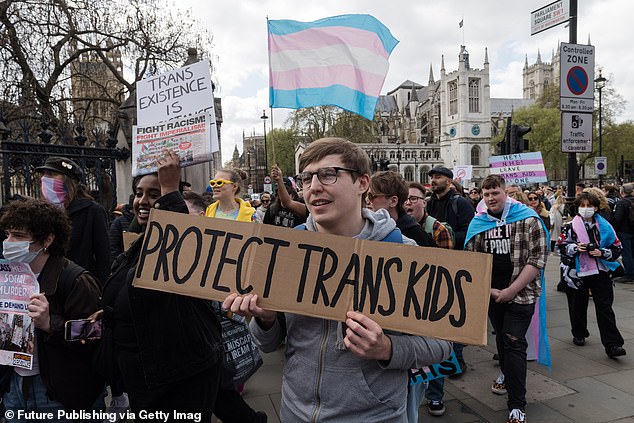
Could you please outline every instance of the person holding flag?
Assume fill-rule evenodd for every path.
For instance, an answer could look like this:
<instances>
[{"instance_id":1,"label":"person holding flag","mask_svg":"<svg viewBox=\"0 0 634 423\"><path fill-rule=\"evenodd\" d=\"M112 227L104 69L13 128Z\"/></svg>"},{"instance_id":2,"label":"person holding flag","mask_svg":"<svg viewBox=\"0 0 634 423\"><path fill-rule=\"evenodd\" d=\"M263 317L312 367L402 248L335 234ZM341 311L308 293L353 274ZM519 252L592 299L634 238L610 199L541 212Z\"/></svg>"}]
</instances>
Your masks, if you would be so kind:
<instances>
[{"instance_id":1,"label":"person holding flag","mask_svg":"<svg viewBox=\"0 0 634 423\"><path fill-rule=\"evenodd\" d=\"M546 304L542 289L544 285L544 270L548 254L549 236L543 222L534 210L507 197L504 179L498 175L489 175L482 183L483 197L486 210L480 210L470 223L465 240L465 250L493 254L493 262L489 316L496 333L497 350L503 375L492 385L492 392L500 394L508 394L509 423L525 423L527 354L526 334L536 306L539 300L540 333L538 362L551 366L546 327Z\"/></svg>"}]
</instances>

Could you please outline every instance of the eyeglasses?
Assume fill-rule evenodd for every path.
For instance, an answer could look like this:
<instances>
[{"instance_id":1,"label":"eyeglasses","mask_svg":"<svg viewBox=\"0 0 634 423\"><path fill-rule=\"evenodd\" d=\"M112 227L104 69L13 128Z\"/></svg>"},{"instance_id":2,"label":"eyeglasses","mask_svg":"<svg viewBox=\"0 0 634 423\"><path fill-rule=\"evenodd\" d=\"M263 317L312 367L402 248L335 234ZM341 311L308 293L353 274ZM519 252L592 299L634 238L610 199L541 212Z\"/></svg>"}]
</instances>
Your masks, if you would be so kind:
<instances>
[{"instance_id":1,"label":"eyeglasses","mask_svg":"<svg viewBox=\"0 0 634 423\"><path fill-rule=\"evenodd\" d=\"M214 180L213 179L209 181L209 183L210 187L215 188L213 187L217 187L219 188L226 184L234 184L234 182L227 180L222 179Z\"/></svg>"},{"instance_id":2,"label":"eyeglasses","mask_svg":"<svg viewBox=\"0 0 634 423\"><path fill-rule=\"evenodd\" d=\"M298 175L299 180L301 183L303 188L308 188L312 185L313 176L317 175L319 182L324 185L331 185L337 182L338 173L341 171L344 171L352 173L358 173L358 170L339 167L327 167L318 169L316 172L303 172Z\"/></svg>"},{"instance_id":3,"label":"eyeglasses","mask_svg":"<svg viewBox=\"0 0 634 423\"><path fill-rule=\"evenodd\" d=\"M368 201L372 202L375 199L379 197L388 197L388 195L387 194L377 193L367 192L367 197Z\"/></svg>"},{"instance_id":4,"label":"eyeglasses","mask_svg":"<svg viewBox=\"0 0 634 423\"><path fill-rule=\"evenodd\" d=\"M410 196L404 201L407 202L408 202L412 204L416 204L419 200L423 200L425 199L424 197L416 196Z\"/></svg>"},{"instance_id":5,"label":"eyeglasses","mask_svg":"<svg viewBox=\"0 0 634 423\"><path fill-rule=\"evenodd\" d=\"M270 200L264 199L260 201L263 203L270 203Z\"/></svg>"},{"instance_id":6,"label":"eyeglasses","mask_svg":"<svg viewBox=\"0 0 634 423\"><path fill-rule=\"evenodd\" d=\"M537 201L538 199L538 197L534 197L534 196L532 197L528 197L529 201Z\"/></svg>"}]
</instances>

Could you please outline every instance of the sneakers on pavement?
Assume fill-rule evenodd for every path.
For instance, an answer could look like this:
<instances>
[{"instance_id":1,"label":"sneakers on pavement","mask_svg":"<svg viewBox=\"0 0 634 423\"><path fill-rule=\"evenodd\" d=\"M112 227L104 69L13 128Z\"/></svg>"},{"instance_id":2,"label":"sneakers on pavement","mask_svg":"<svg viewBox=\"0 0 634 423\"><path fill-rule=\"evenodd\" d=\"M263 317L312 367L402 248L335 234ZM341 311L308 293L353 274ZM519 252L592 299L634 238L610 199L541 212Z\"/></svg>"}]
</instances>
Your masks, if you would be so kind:
<instances>
[{"instance_id":1,"label":"sneakers on pavement","mask_svg":"<svg viewBox=\"0 0 634 423\"><path fill-rule=\"evenodd\" d=\"M445 414L446 409L444 404L443 401L435 400L431 400L428 404L428 411L430 415L435 416L441 416Z\"/></svg>"},{"instance_id":2,"label":"sneakers on pavement","mask_svg":"<svg viewBox=\"0 0 634 423\"><path fill-rule=\"evenodd\" d=\"M505 385L504 374L500 374L496 380L494 382L491 387L491 391L496 394L499 395L506 395L507 393L506 387Z\"/></svg>"},{"instance_id":3,"label":"sneakers on pavement","mask_svg":"<svg viewBox=\"0 0 634 423\"><path fill-rule=\"evenodd\" d=\"M584 346L585 344L585 338L581 337L573 337L573 341L574 345L579 346Z\"/></svg>"},{"instance_id":4,"label":"sneakers on pavement","mask_svg":"<svg viewBox=\"0 0 634 423\"><path fill-rule=\"evenodd\" d=\"M507 421L509 423L525 423L526 421L525 413L519 409L514 409L509 413L509 417Z\"/></svg>"}]
</instances>

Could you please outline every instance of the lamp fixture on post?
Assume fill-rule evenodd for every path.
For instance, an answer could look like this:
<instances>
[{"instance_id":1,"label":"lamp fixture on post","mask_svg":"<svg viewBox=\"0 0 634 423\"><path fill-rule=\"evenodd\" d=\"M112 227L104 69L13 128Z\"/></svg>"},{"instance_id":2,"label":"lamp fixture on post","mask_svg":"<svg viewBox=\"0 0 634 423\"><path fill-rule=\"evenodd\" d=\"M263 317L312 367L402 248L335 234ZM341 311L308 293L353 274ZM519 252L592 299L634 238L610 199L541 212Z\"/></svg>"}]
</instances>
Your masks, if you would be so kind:
<instances>
[{"instance_id":1,"label":"lamp fixture on post","mask_svg":"<svg viewBox=\"0 0 634 423\"><path fill-rule=\"evenodd\" d=\"M605 87L607 80L606 78L602 76L602 71L600 68L598 77L594 80L596 88L599 93L599 157L602 157L602 89ZM602 187L602 183L603 175L599 175L599 187Z\"/></svg>"},{"instance_id":2,"label":"lamp fixture on post","mask_svg":"<svg viewBox=\"0 0 634 423\"><path fill-rule=\"evenodd\" d=\"M268 164L267 146L266 133L266 122L268 118L268 117L265 110L263 110L263 113L261 117L259 117L263 120L264 130L264 144L265 164L265 169L264 174L268 176L268 169L269 171Z\"/></svg>"}]
</instances>

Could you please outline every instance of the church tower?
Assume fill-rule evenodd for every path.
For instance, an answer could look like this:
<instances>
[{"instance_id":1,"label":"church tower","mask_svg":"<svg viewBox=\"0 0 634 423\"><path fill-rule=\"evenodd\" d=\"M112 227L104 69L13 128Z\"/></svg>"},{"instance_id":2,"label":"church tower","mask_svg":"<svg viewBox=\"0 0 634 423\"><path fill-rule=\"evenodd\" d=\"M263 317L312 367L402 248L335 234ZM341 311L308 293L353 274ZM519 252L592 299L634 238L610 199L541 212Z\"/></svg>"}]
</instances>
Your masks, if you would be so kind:
<instances>
[{"instance_id":1,"label":"church tower","mask_svg":"<svg viewBox=\"0 0 634 423\"><path fill-rule=\"evenodd\" d=\"M488 172L488 163L487 158L490 154L491 122L489 66L488 53L485 48L484 68L480 69L471 68L469 60L469 54L464 45L460 48L458 70L446 74L443 57L442 61L440 87L440 153L445 165L450 168L460 165L473 165L473 178L483 178Z\"/></svg>"}]
</instances>

